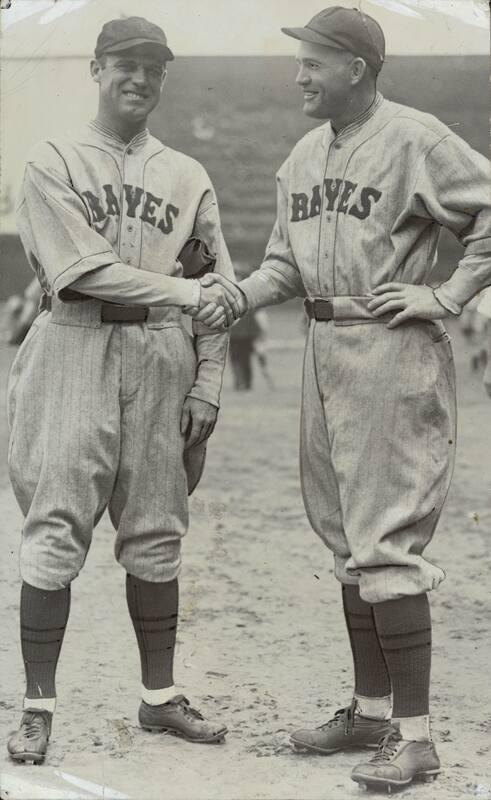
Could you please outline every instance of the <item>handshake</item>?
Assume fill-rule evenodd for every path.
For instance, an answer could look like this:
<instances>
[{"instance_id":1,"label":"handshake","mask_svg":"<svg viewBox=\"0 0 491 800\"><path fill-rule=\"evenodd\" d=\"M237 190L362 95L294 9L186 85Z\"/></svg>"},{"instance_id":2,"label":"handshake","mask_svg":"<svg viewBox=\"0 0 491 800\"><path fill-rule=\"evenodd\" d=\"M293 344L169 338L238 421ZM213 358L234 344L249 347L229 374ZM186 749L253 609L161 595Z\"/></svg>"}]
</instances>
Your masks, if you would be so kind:
<instances>
[{"instance_id":1,"label":"handshake","mask_svg":"<svg viewBox=\"0 0 491 800\"><path fill-rule=\"evenodd\" d=\"M225 330L246 313L248 304L245 295L237 285L220 274L214 273L208 273L199 279L201 287L199 307L186 308L186 313L212 330Z\"/></svg>"}]
</instances>

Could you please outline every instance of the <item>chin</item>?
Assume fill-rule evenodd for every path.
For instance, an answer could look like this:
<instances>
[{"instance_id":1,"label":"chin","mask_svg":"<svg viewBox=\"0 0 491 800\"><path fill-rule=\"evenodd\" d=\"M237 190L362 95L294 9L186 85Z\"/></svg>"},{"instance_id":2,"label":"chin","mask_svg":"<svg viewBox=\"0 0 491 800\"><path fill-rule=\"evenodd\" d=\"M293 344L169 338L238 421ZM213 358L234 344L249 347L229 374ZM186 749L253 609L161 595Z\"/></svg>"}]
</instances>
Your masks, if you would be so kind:
<instances>
[{"instance_id":1,"label":"chin","mask_svg":"<svg viewBox=\"0 0 491 800\"><path fill-rule=\"evenodd\" d=\"M307 104L305 104L303 108L303 112L305 116L316 119L321 119L323 120L328 119L329 116L326 111L322 109L317 107L313 107Z\"/></svg>"},{"instance_id":2,"label":"chin","mask_svg":"<svg viewBox=\"0 0 491 800\"><path fill-rule=\"evenodd\" d=\"M145 121L148 116L148 111L142 112L144 111L131 110L133 111L125 111L120 115L122 119L128 123L136 123L140 122Z\"/></svg>"}]
</instances>

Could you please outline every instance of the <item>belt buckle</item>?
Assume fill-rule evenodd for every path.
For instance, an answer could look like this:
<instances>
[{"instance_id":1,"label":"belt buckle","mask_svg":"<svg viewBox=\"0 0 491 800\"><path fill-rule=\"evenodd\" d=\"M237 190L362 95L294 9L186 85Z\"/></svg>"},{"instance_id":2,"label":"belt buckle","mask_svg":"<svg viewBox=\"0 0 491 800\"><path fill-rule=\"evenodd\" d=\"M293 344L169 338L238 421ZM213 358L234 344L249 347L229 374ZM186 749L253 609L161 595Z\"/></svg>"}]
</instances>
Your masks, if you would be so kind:
<instances>
[{"instance_id":1,"label":"belt buckle","mask_svg":"<svg viewBox=\"0 0 491 800\"><path fill-rule=\"evenodd\" d=\"M146 322L149 314L149 306L128 306L123 304L103 303L101 306L101 320L103 323L110 322L130 323L135 322Z\"/></svg>"},{"instance_id":2,"label":"belt buckle","mask_svg":"<svg viewBox=\"0 0 491 800\"><path fill-rule=\"evenodd\" d=\"M308 297L304 301L305 312L310 320L314 319L317 321L332 321L334 318L334 310L333 301L326 298L316 297L312 298Z\"/></svg>"},{"instance_id":3,"label":"belt buckle","mask_svg":"<svg viewBox=\"0 0 491 800\"><path fill-rule=\"evenodd\" d=\"M324 298L314 298L314 314L316 319L320 321L332 321L334 317L334 309L332 300Z\"/></svg>"}]
</instances>

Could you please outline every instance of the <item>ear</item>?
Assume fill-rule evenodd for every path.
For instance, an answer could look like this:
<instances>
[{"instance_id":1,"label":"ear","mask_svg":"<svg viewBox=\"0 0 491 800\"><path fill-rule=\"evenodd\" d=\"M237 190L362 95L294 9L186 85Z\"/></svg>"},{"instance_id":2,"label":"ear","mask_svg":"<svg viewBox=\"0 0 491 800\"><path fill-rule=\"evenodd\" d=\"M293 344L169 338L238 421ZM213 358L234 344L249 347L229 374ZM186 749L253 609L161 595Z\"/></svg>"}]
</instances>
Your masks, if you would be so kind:
<instances>
[{"instance_id":1,"label":"ear","mask_svg":"<svg viewBox=\"0 0 491 800\"><path fill-rule=\"evenodd\" d=\"M165 69L162 76L161 83L160 91L162 92L164 88L164 86L166 82L168 72L167 69Z\"/></svg>"},{"instance_id":2,"label":"ear","mask_svg":"<svg viewBox=\"0 0 491 800\"><path fill-rule=\"evenodd\" d=\"M101 64L97 59L93 59L90 63L90 71L92 78L96 83L100 83L102 68Z\"/></svg>"},{"instance_id":3,"label":"ear","mask_svg":"<svg viewBox=\"0 0 491 800\"><path fill-rule=\"evenodd\" d=\"M367 71L367 65L363 58L358 57L353 60L351 67L351 84L354 86L359 84L363 79Z\"/></svg>"}]
</instances>

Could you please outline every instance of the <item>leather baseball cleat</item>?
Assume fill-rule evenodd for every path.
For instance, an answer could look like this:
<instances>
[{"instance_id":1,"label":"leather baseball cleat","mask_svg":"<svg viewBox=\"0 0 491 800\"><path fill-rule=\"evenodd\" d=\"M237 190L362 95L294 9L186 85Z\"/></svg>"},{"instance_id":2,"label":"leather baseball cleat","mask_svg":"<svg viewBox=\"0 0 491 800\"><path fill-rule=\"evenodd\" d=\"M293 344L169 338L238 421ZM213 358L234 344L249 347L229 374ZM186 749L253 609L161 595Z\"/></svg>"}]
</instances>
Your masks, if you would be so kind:
<instances>
[{"instance_id":1,"label":"leather baseball cleat","mask_svg":"<svg viewBox=\"0 0 491 800\"><path fill-rule=\"evenodd\" d=\"M303 750L328 755L350 748L367 747L377 747L380 741L391 729L391 721L368 718L355 713L356 702L354 699L350 706L336 711L334 717L315 729L301 729L294 732L291 736L291 742L296 750Z\"/></svg>"},{"instance_id":2,"label":"leather baseball cleat","mask_svg":"<svg viewBox=\"0 0 491 800\"><path fill-rule=\"evenodd\" d=\"M51 731L52 713L48 711L32 710L26 709L22 716L19 730L10 737L7 747L10 757L16 761L37 764L41 764L44 760Z\"/></svg>"},{"instance_id":3,"label":"leather baseball cleat","mask_svg":"<svg viewBox=\"0 0 491 800\"><path fill-rule=\"evenodd\" d=\"M368 762L359 764L352 771L351 778L363 788L376 790L385 789L390 793L393 789L398 789L406 786L414 780L433 781L440 771L440 762L433 743L429 741L410 741L402 739L400 732L397 728L393 728L391 732L385 736L380 743L378 751Z\"/></svg>"},{"instance_id":4,"label":"leather baseball cleat","mask_svg":"<svg viewBox=\"0 0 491 800\"><path fill-rule=\"evenodd\" d=\"M156 732L167 732L182 737L191 743L209 743L222 742L227 732L227 727L218 723L207 722L199 712L191 706L187 699L181 693L164 704L153 706L142 701L139 710L139 722L141 727L146 730Z\"/></svg>"}]
</instances>

